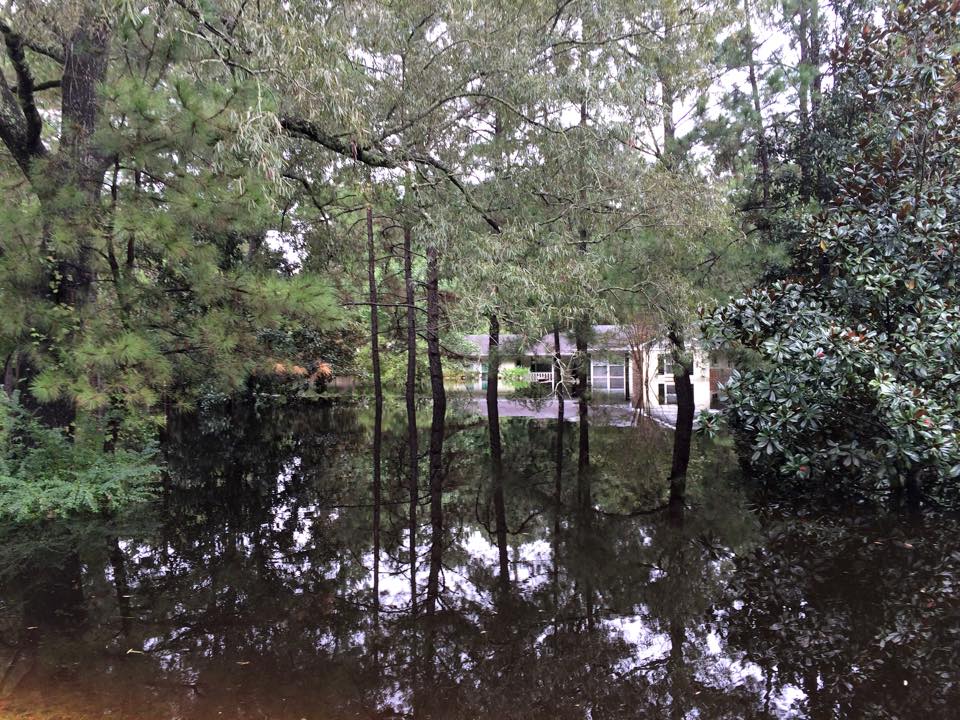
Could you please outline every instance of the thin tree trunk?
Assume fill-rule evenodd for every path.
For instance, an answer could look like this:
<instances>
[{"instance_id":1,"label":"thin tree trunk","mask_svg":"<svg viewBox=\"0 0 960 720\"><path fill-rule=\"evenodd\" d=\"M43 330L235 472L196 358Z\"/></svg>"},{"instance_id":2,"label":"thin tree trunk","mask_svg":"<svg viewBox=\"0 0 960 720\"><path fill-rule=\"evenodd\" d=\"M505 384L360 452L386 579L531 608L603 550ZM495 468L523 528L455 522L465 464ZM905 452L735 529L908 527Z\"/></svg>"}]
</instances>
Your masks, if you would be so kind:
<instances>
[{"instance_id":1,"label":"thin tree trunk","mask_svg":"<svg viewBox=\"0 0 960 720\"><path fill-rule=\"evenodd\" d=\"M419 460L418 433L416 413L416 375L417 363L415 297L415 289L412 272L411 228L405 226L403 232L404 274L406 297L406 326L407 360L405 394L408 434L409 469L408 486L409 496L408 519L409 543L409 557L411 592L411 610L415 615L417 610L417 582L416 577L417 561L416 540L417 518L417 506L419 498Z\"/></svg>"},{"instance_id":2,"label":"thin tree trunk","mask_svg":"<svg viewBox=\"0 0 960 720\"><path fill-rule=\"evenodd\" d=\"M676 96L672 74L674 70L669 64L669 60L657 62L657 75L661 85L661 102L663 141L663 149L661 157L661 161L667 168L674 169L679 155L676 139L676 128L674 116L674 105ZM664 46L668 46L673 40L673 33L676 19L675 13L671 7L666 7L663 29Z\"/></svg>"},{"instance_id":3,"label":"thin tree trunk","mask_svg":"<svg viewBox=\"0 0 960 720\"><path fill-rule=\"evenodd\" d=\"M489 319L488 383L486 395L491 466L494 495L494 507L496 523L496 531L499 559L499 581L501 590L505 591L509 585L509 562L503 477L502 446L499 419L498 396L498 378L500 359L499 345L500 339L498 317L494 314L490 314Z\"/></svg>"},{"instance_id":4,"label":"thin tree trunk","mask_svg":"<svg viewBox=\"0 0 960 720\"><path fill-rule=\"evenodd\" d=\"M646 371L645 366L643 345L631 344L631 361L637 370L632 389L632 405L634 410L642 411L646 406Z\"/></svg>"},{"instance_id":5,"label":"thin tree trunk","mask_svg":"<svg viewBox=\"0 0 960 720\"><path fill-rule=\"evenodd\" d=\"M589 386L589 344L588 337L590 330L589 324L584 320L579 320L575 324L576 357L573 363L575 382L573 395L578 398L585 397Z\"/></svg>"},{"instance_id":6,"label":"thin tree trunk","mask_svg":"<svg viewBox=\"0 0 960 720\"><path fill-rule=\"evenodd\" d=\"M552 588L554 612L554 641L559 637L560 581L560 546L561 524L563 466L564 446L564 400L562 394L558 392L557 397L558 404L557 425L555 440L555 468L553 508L552 567ZM554 339L555 343L555 356L559 356L560 347L559 342L559 333L555 325Z\"/></svg>"},{"instance_id":7,"label":"thin tree trunk","mask_svg":"<svg viewBox=\"0 0 960 720\"><path fill-rule=\"evenodd\" d=\"M810 59L812 67L810 95L810 101L811 121L810 132L814 133L817 123L817 116L821 102L822 84L819 0L807 0L810 4ZM824 185L825 169L822 163L814 163L813 193L819 193L820 189Z\"/></svg>"},{"instance_id":8,"label":"thin tree trunk","mask_svg":"<svg viewBox=\"0 0 960 720\"><path fill-rule=\"evenodd\" d=\"M110 536L107 540L108 549L118 610L121 622L121 634L125 637L129 635L131 626L130 590L125 558L116 536Z\"/></svg>"},{"instance_id":9,"label":"thin tree trunk","mask_svg":"<svg viewBox=\"0 0 960 720\"><path fill-rule=\"evenodd\" d=\"M745 40L748 65L748 72L755 117L755 130L757 138L757 155L760 165L762 199L764 211L764 228L769 225L766 215L770 206L770 187L771 183L769 161L769 156L762 112L762 106L757 77L754 53L755 47L751 23L751 9L750 0L744 0L745 25L746 35Z\"/></svg>"},{"instance_id":10,"label":"thin tree trunk","mask_svg":"<svg viewBox=\"0 0 960 720\"><path fill-rule=\"evenodd\" d=\"M554 386L554 391L559 401L562 400L564 385L560 340L559 324L555 323L553 328L554 350L553 360Z\"/></svg>"},{"instance_id":11,"label":"thin tree trunk","mask_svg":"<svg viewBox=\"0 0 960 720\"><path fill-rule=\"evenodd\" d=\"M798 7L798 40L800 51L800 67L798 91L798 100L800 119L804 127L808 127L809 119L810 78L806 71L810 64L809 19L807 5L807 0L800 0Z\"/></svg>"},{"instance_id":12,"label":"thin tree trunk","mask_svg":"<svg viewBox=\"0 0 960 720\"><path fill-rule=\"evenodd\" d=\"M800 192L802 198L809 199L813 193L813 172L811 152L811 109L810 105L812 84L810 71L812 67L812 58L811 54L809 0L800 0L798 7L799 18L798 23L798 41L800 50L798 96L799 116L802 135L802 145L799 158L801 174Z\"/></svg>"},{"instance_id":13,"label":"thin tree trunk","mask_svg":"<svg viewBox=\"0 0 960 720\"><path fill-rule=\"evenodd\" d=\"M559 567L557 557L559 553L560 517L562 502L563 461L564 457L565 402L562 393L558 392L557 397L558 408L557 415L557 425L555 443L554 514L554 555L555 573L554 582L556 595L559 583ZM560 344L559 329L555 324L554 329L554 353L555 361L559 363L561 348Z\"/></svg>"},{"instance_id":14,"label":"thin tree trunk","mask_svg":"<svg viewBox=\"0 0 960 720\"><path fill-rule=\"evenodd\" d=\"M662 155L664 164L670 168L674 168L677 154L676 131L673 113L673 108L675 97L671 78L668 71L661 71L660 75L662 98L661 97L663 120L664 147Z\"/></svg>"},{"instance_id":15,"label":"thin tree trunk","mask_svg":"<svg viewBox=\"0 0 960 720\"><path fill-rule=\"evenodd\" d=\"M561 506L562 494L563 463L564 455L565 404L563 398L558 398L557 427L555 441L555 469L554 500L556 511L554 519L555 523L554 531L558 535L560 530L559 521L559 511Z\"/></svg>"},{"instance_id":16,"label":"thin tree trunk","mask_svg":"<svg viewBox=\"0 0 960 720\"><path fill-rule=\"evenodd\" d=\"M673 347L674 376L678 410L674 441L671 472L669 477L670 489L670 506L682 506L685 498L687 470L690 458L694 412L694 396L691 376L693 371L691 358L686 355L683 338L679 329L673 328L668 335Z\"/></svg>"},{"instance_id":17,"label":"thin tree trunk","mask_svg":"<svg viewBox=\"0 0 960 720\"><path fill-rule=\"evenodd\" d=\"M381 459L383 396L379 344L379 317L378 296L376 280L376 257L374 239L373 214L372 206L368 204L366 210L366 225L367 235L371 354L374 384L375 415L373 445L373 576L374 614L378 620L380 606L379 593L381 502Z\"/></svg>"},{"instance_id":18,"label":"thin tree trunk","mask_svg":"<svg viewBox=\"0 0 960 720\"><path fill-rule=\"evenodd\" d=\"M587 399L582 397L579 401L579 434L578 457L578 504L581 509L588 510L592 503L592 493L590 473L589 442L589 412Z\"/></svg>"},{"instance_id":19,"label":"thin tree trunk","mask_svg":"<svg viewBox=\"0 0 960 720\"><path fill-rule=\"evenodd\" d=\"M575 543L582 547L589 543L591 538L595 537L595 530L593 526L592 479L592 469L590 463L589 424L589 405L586 397L581 397L578 402L579 412L579 423L577 489L577 511ZM583 605L588 629L592 632L596 626L596 606L593 588L593 576L588 573L582 588Z\"/></svg>"},{"instance_id":20,"label":"thin tree trunk","mask_svg":"<svg viewBox=\"0 0 960 720\"><path fill-rule=\"evenodd\" d=\"M443 530L442 500L443 482L442 454L446 403L443 381L439 334L440 309L439 304L439 252L434 244L427 248L427 326L426 333L432 395L433 399L429 456L431 539L430 564L427 591L427 612L432 613L435 609L439 591L439 576L442 556Z\"/></svg>"},{"instance_id":21,"label":"thin tree trunk","mask_svg":"<svg viewBox=\"0 0 960 720\"><path fill-rule=\"evenodd\" d=\"M8 396L12 395L18 384L19 379L17 375L19 367L18 355L17 351L13 351L7 357L4 366L3 389Z\"/></svg>"},{"instance_id":22,"label":"thin tree trunk","mask_svg":"<svg viewBox=\"0 0 960 720\"><path fill-rule=\"evenodd\" d=\"M586 318L579 318L574 325L574 330L576 346L576 356L572 364L575 377L573 393L574 397L582 397L587 391L589 379L588 374L588 337L590 330L590 325ZM581 139L580 178L580 186L579 197L581 205L578 232L578 248L581 255L586 255L588 246L589 234L585 218L587 202L587 180L585 168L585 150L586 142L585 135L587 126L588 114L586 100L580 102L580 115L579 124Z\"/></svg>"},{"instance_id":23,"label":"thin tree trunk","mask_svg":"<svg viewBox=\"0 0 960 720\"><path fill-rule=\"evenodd\" d=\"M810 109L814 120L820 104L822 83L820 25L819 0L807 0L810 8L809 23L809 30L810 62L812 68L810 94Z\"/></svg>"},{"instance_id":24,"label":"thin tree trunk","mask_svg":"<svg viewBox=\"0 0 960 720\"><path fill-rule=\"evenodd\" d=\"M670 612L669 623L670 650L667 664L669 683L671 694L671 718L679 720L685 717L684 702L690 690L690 684L685 665L683 647L686 636L684 620L681 607L673 607ZM681 589L686 577L686 568L684 547L681 542L675 549L676 554L671 559L670 564L671 570L670 575L675 577L675 581ZM669 522L679 536L682 532L685 522L685 508L681 505L670 507Z\"/></svg>"},{"instance_id":25,"label":"thin tree trunk","mask_svg":"<svg viewBox=\"0 0 960 720\"><path fill-rule=\"evenodd\" d=\"M556 499L559 503L560 496L563 454L563 440L564 400L562 394L558 392L557 396L558 402L558 422L557 437L556 460ZM559 328L555 323L553 332L554 348L554 360L560 373L561 348Z\"/></svg>"}]
</instances>

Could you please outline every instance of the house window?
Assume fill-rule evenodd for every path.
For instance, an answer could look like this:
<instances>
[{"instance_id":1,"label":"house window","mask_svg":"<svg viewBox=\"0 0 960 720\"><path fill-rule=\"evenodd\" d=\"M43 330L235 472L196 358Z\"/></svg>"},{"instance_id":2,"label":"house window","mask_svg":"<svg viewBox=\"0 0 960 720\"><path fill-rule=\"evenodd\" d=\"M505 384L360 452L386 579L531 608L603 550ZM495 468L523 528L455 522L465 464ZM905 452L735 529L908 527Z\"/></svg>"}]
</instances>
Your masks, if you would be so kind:
<instances>
[{"instance_id":1,"label":"house window","mask_svg":"<svg viewBox=\"0 0 960 720\"><path fill-rule=\"evenodd\" d=\"M599 391L623 391L625 388L625 374L626 370L624 364L610 363L601 361L592 363L592 367L591 384L593 389Z\"/></svg>"},{"instance_id":2,"label":"house window","mask_svg":"<svg viewBox=\"0 0 960 720\"><path fill-rule=\"evenodd\" d=\"M609 374L609 390L625 390L625 369L624 365L612 364L608 366Z\"/></svg>"},{"instance_id":3,"label":"house window","mask_svg":"<svg viewBox=\"0 0 960 720\"><path fill-rule=\"evenodd\" d=\"M658 356L658 375L672 375L674 371L674 364L672 354L668 353L660 353Z\"/></svg>"},{"instance_id":4,"label":"house window","mask_svg":"<svg viewBox=\"0 0 960 720\"><path fill-rule=\"evenodd\" d=\"M676 405L677 403L676 389L674 384L660 383L658 386L658 402L662 405Z\"/></svg>"},{"instance_id":5,"label":"house window","mask_svg":"<svg viewBox=\"0 0 960 720\"><path fill-rule=\"evenodd\" d=\"M606 385L608 376L608 366L604 363L594 363L592 376L594 385Z\"/></svg>"}]
</instances>

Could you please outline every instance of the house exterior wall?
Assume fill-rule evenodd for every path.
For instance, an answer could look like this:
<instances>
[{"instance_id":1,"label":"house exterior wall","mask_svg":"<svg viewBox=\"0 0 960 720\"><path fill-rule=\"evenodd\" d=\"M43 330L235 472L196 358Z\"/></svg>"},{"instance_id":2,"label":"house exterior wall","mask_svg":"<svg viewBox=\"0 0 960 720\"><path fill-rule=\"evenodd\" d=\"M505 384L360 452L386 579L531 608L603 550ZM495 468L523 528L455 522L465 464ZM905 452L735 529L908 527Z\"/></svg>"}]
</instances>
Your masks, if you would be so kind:
<instances>
[{"instance_id":1,"label":"house exterior wall","mask_svg":"<svg viewBox=\"0 0 960 720\"><path fill-rule=\"evenodd\" d=\"M450 389L463 390L470 392L479 392L486 389L485 377L487 361L485 357L476 360L469 364L464 374L463 383L452 383ZM516 358L508 359L502 357L500 363L501 377L499 387L500 392L509 394L514 391L513 386L505 381L502 376L503 372L518 367Z\"/></svg>"},{"instance_id":2,"label":"house exterior wall","mask_svg":"<svg viewBox=\"0 0 960 720\"><path fill-rule=\"evenodd\" d=\"M660 387L670 388L674 387L673 365L670 347L664 343L658 343L647 348L644 353L643 384L635 384L632 399L635 406L639 404L639 394L645 390L642 405L650 407L659 407L676 403L664 397L665 402L661 402ZM694 404L697 409L708 409L711 403L710 366L708 354L699 349L695 349L693 355L693 369L691 380L694 392ZM641 372L636 362L632 362L633 372L639 379Z\"/></svg>"},{"instance_id":3,"label":"house exterior wall","mask_svg":"<svg viewBox=\"0 0 960 720\"><path fill-rule=\"evenodd\" d=\"M642 371L631 354L624 349L596 350L590 351L590 384L594 384L594 364L603 361L624 366L624 376L633 406L658 407L675 403L672 355L669 343L662 341L644 347ZM697 409L708 409L720 383L728 379L732 365L726 357L714 357L712 364L709 354L696 346L693 352L693 371L691 377L694 394L694 404ZM466 374L466 390L476 392L484 389L483 374L486 368L487 356L479 355L468 367ZM501 372L520 367L531 368L531 362L552 363L551 356L511 355L504 354L501 359ZM627 388L609 387L616 384L598 375L594 392L615 400L627 400ZM514 392L514 387L501 376L500 389L505 395ZM572 357L565 354L562 359L567 364ZM614 372L608 371L606 377L610 377ZM665 391L661 396L661 385Z\"/></svg>"}]
</instances>

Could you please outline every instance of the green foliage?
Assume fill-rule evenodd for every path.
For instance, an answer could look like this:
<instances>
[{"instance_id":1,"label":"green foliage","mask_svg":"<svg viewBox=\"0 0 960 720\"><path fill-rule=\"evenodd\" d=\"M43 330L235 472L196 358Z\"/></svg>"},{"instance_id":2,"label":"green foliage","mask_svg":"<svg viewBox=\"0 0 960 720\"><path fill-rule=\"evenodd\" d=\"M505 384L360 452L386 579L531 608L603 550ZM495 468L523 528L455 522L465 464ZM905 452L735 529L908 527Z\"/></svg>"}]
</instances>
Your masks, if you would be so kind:
<instances>
[{"instance_id":1,"label":"green foliage","mask_svg":"<svg viewBox=\"0 0 960 720\"><path fill-rule=\"evenodd\" d=\"M960 288L957 283L957 219L960 215L960 104L957 93L960 29L957 11L943 3L933 2L891 11L880 30L865 27L859 38L845 43L835 57L841 69L835 93L843 103L854 97L861 107L854 143L836 179L837 197L821 211L810 215L794 250L796 262L789 278L761 287L708 316L704 326L718 343L735 343L753 352L754 366L735 375L727 385L728 417L733 427L750 441L754 465L802 478L832 474L900 481L960 475L960 336Z\"/></svg>"},{"instance_id":2,"label":"green foliage","mask_svg":"<svg viewBox=\"0 0 960 720\"><path fill-rule=\"evenodd\" d=\"M67 437L62 430L46 427L18 405L4 397L0 401L0 517L21 521L89 513L112 512L129 505L150 500L160 469L156 461L156 447L149 444L138 450L119 448L110 453L103 452L103 435L92 422L79 423L74 438Z\"/></svg>"},{"instance_id":3,"label":"green foliage","mask_svg":"<svg viewBox=\"0 0 960 720\"><path fill-rule=\"evenodd\" d=\"M277 361L297 365L330 360L316 354L324 345L304 336L325 334L339 323L339 311L326 280L311 272L292 273L282 253L271 248L270 239L280 236L285 189L277 183L271 148L259 142L262 117L276 108L260 83L218 67L196 73L205 43L169 27L172 18L151 12L111 25L113 48L107 82L88 91L102 99L90 150L98 159L96 187L64 169L61 151L51 152L70 130L51 124L50 156L36 159L25 184L22 169L4 158L0 166L0 182L5 200L0 212L0 300L6 310L0 324L0 357L23 369L18 387L41 403L60 402L91 413L123 405L129 413L152 413L160 402L189 408L210 385L223 392L237 391L252 375L266 373ZM42 112L56 114L60 101L56 92L36 96ZM277 335L287 335L288 343L273 342ZM16 18L27 23L30 13Z\"/></svg>"},{"instance_id":4,"label":"green foliage","mask_svg":"<svg viewBox=\"0 0 960 720\"><path fill-rule=\"evenodd\" d=\"M500 377L503 382L517 390L526 390L531 384L529 377L529 369L522 367L501 368Z\"/></svg>"},{"instance_id":5,"label":"green foliage","mask_svg":"<svg viewBox=\"0 0 960 720\"><path fill-rule=\"evenodd\" d=\"M407 357L406 347L395 341L389 341L382 344L380 349L381 379L384 391L388 394L401 395L405 392ZM371 349L368 342L359 346L353 356L352 365L357 371L357 378L365 388L373 388ZM416 359L417 367L416 375L417 379L416 388L417 394L429 393L427 360L424 341L419 341Z\"/></svg>"}]
</instances>

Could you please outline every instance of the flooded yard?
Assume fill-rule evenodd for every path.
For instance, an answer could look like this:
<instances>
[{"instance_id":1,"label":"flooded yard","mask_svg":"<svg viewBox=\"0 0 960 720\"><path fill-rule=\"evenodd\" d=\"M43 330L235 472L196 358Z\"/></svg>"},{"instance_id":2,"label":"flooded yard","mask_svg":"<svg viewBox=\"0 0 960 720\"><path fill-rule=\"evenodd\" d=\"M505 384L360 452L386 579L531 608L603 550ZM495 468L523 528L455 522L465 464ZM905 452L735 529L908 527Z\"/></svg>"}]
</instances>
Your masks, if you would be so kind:
<instances>
[{"instance_id":1,"label":"flooded yard","mask_svg":"<svg viewBox=\"0 0 960 720\"><path fill-rule=\"evenodd\" d=\"M671 513L662 508L671 444L671 431L646 419L625 427L568 401L563 418L502 418L502 468L492 472L487 420L471 412L450 412L442 428L424 425L418 445L417 492L411 505L409 439L401 412L388 405L381 439L382 495L378 508L372 494L373 411L363 407L232 408L220 418L182 421L164 445L169 472L157 502L116 518L4 527L0 533L0 716L12 718L311 718L909 718L949 717L957 706L960 633L958 526L951 516L864 503L791 502L741 478L731 449L702 443L696 448L686 509ZM427 436L443 437L439 458ZM442 514L430 513L438 492Z\"/></svg>"}]
</instances>

